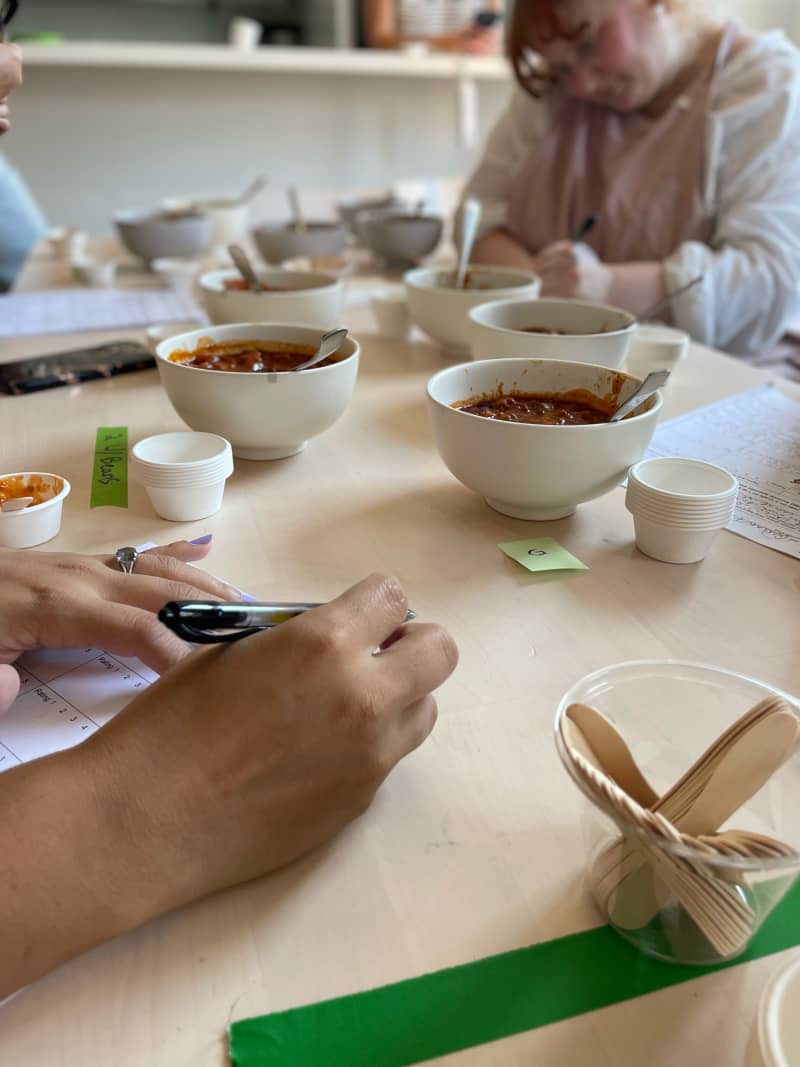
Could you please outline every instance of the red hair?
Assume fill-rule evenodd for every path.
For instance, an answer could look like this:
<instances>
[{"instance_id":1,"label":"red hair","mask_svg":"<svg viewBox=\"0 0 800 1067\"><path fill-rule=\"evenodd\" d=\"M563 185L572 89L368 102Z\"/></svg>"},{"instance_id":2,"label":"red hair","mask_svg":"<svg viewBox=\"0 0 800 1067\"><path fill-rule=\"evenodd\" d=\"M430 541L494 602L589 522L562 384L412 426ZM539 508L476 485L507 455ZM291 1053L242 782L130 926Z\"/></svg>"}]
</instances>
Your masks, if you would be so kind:
<instances>
[{"instance_id":1,"label":"red hair","mask_svg":"<svg viewBox=\"0 0 800 1067\"><path fill-rule=\"evenodd\" d=\"M558 39L573 40L581 35L590 24L585 21L580 21L570 14L571 0L515 0L507 40L507 49L515 77L522 88L535 97L541 97L558 79L548 71L546 63L541 58L537 66L530 59L535 58L537 47ZM650 0L654 6L660 0ZM674 4L668 0L668 7Z\"/></svg>"}]
</instances>

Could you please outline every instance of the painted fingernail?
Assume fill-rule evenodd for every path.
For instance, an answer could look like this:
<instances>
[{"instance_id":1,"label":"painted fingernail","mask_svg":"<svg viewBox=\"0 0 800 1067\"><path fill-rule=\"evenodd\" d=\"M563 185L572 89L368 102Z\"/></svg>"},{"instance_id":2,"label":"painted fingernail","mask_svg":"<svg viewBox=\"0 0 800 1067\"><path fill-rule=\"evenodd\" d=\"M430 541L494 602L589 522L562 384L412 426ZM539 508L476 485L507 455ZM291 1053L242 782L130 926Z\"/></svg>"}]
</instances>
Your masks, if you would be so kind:
<instances>
[{"instance_id":1,"label":"painted fingernail","mask_svg":"<svg viewBox=\"0 0 800 1067\"><path fill-rule=\"evenodd\" d=\"M192 540L189 543L193 545L205 545L211 542L214 534L208 533Z\"/></svg>"},{"instance_id":2,"label":"painted fingernail","mask_svg":"<svg viewBox=\"0 0 800 1067\"><path fill-rule=\"evenodd\" d=\"M249 603L253 603L257 602L257 598L250 595L241 591L240 590L240 594L242 601Z\"/></svg>"}]
</instances>

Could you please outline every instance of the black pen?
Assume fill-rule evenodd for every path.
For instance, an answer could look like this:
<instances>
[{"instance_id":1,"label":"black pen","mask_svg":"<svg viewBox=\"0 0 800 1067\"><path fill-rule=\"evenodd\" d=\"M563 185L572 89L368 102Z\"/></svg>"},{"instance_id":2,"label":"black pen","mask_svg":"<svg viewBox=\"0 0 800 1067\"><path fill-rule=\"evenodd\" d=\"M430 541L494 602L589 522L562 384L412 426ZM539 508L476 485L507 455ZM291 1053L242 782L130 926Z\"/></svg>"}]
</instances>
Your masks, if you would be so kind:
<instances>
[{"instance_id":1,"label":"black pen","mask_svg":"<svg viewBox=\"0 0 800 1067\"><path fill-rule=\"evenodd\" d=\"M258 602L174 601L166 604L158 613L159 620L183 639L194 643L209 644L237 640L259 631L272 628L322 604L316 603L266 603ZM408 610L406 622L416 618L415 612Z\"/></svg>"},{"instance_id":2,"label":"black pen","mask_svg":"<svg viewBox=\"0 0 800 1067\"><path fill-rule=\"evenodd\" d=\"M571 240L574 243L579 243L587 236L600 220L600 213L593 213L587 217L577 231L572 235Z\"/></svg>"}]
</instances>

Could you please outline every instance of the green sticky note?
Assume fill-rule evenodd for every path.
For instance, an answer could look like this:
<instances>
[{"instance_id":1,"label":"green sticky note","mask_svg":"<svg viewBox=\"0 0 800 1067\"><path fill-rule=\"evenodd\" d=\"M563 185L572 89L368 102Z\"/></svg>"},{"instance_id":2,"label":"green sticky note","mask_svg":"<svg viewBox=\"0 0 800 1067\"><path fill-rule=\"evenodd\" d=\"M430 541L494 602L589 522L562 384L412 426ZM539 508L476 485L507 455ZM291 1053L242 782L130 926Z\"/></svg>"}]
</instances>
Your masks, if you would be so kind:
<instances>
[{"instance_id":1,"label":"green sticky note","mask_svg":"<svg viewBox=\"0 0 800 1067\"><path fill-rule=\"evenodd\" d=\"M128 508L128 427L99 427L96 436L90 503L90 507L109 506Z\"/></svg>"},{"instance_id":2,"label":"green sticky note","mask_svg":"<svg viewBox=\"0 0 800 1067\"><path fill-rule=\"evenodd\" d=\"M560 570L587 570L589 568L550 537L541 537L521 541L501 543L498 546L504 553L530 571L537 572Z\"/></svg>"}]
</instances>

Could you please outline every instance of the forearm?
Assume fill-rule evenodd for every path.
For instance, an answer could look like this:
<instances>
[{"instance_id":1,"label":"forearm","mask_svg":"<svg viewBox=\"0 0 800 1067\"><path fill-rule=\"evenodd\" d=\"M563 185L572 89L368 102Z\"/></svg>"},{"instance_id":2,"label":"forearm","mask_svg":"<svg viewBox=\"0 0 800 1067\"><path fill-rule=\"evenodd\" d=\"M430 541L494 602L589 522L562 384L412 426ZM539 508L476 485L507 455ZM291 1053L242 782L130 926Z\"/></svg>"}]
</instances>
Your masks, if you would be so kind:
<instances>
[{"instance_id":1,"label":"forearm","mask_svg":"<svg viewBox=\"0 0 800 1067\"><path fill-rule=\"evenodd\" d=\"M5 875L0 882L0 998L48 973L62 962L141 924L164 908L156 892L143 891L138 843L130 832L127 809L100 752L92 743L0 774L0 850Z\"/></svg>"},{"instance_id":2,"label":"forearm","mask_svg":"<svg viewBox=\"0 0 800 1067\"><path fill-rule=\"evenodd\" d=\"M476 242L471 258L471 262L512 267L527 270L533 270L533 258L527 249L503 230L496 230L487 234Z\"/></svg>"},{"instance_id":3,"label":"forearm","mask_svg":"<svg viewBox=\"0 0 800 1067\"><path fill-rule=\"evenodd\" d=\"M635 262L609 265L610 283L608 298L608 303L624 308L638 316L667 295L663 267L660 262ZM670 312L666 305L659 313L659 318L668 320Z\"/></svg>"}]
</instances>

